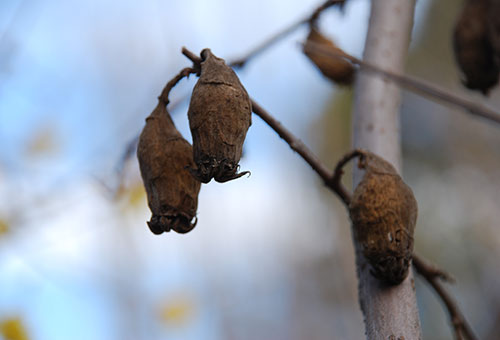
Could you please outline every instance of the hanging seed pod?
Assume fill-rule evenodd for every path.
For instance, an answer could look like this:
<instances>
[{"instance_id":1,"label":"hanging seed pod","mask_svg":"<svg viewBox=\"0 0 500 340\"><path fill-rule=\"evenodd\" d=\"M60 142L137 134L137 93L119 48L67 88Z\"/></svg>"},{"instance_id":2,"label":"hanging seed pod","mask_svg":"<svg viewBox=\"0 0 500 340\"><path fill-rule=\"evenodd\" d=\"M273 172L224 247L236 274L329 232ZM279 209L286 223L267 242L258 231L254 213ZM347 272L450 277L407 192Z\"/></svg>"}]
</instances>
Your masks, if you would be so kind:
<instances>
[{"instance_id":1,"label":"hanging seed pod","mask_svg":"<svg viewBox=\"0 0 500 340\"><path fill-rule=\"evenodd\" d=\"M354 79L355 69L351 63L340 56L346 54L330 40L320 33L317 28L311 26L310 31L303 48L304 53L318 68L323 74L325 76L334 82L341 85L351 85ZM339 55L339 58L334 58L318 51L318 46L319 46L326 51Z\"/></svg>"},{"instance_id":2,"label":"hanging seed pod","mask_svg":"<svg viewBox=\"0 0 500 340\"><path fill-rule=\"evenodd\" d=\"M239 167L238 163L242 154L242 149L246 134L251 122L251 102L245 89L232 69L225 64L224 60L213 55L209 49L205 49L201 53L202 60L200 77L193 90L188 115L193 141L193 153L197 169L190 169L193 176L203 183L207 183L213 178L218 182L224 182L241 177L249 172L237 173Z\"/></svg>"},{"instance_id":3,"label":"hanging seed pod","mask_svg":"<svg viewBox=\"0 0 500 340\"><path fill-rule=\"evenodd\" d=\"M353 224L354 235L356 239L362 246L363 254L370 264L375 277L390 284L398 284L404 280L408 274L409 267L413 249L413 236L417 215L417 204L411 189L405 184L392 165L375 154L368 152L364 152L359 161L358 167L366 170L363 178L354 191L349 208L350 217Z\"/></svg>"},{"instance_id":4,"label":"hanging seed pod","mask_svg":"<svg viewBox=\"0 0 500 340\"><path fill-rule=\"evenodd\" d=\"M488 23L489 0L467 0L456 24L454 31L453 41L455 56L459 66L465 77L464 84L467 88L480 91L486 96L490 89L498 83L500 69L495 60L494 50L490 38Z\"/></svg>"},{"instance_id":5,"label":"hanging seed pod","mask_svg":"<svg viewBox=\"0 0 500 340\"><path fill-rule=\"evenodd\" d=\"M153 234L159 234L173 230L179 233L187 233L195 227L196 221L192 223L197 211L198 195L201 186L200 182L193 178L186 167L195 166L192 157L192 147L177 130L167 110L164 102L160 101L158 105L146 120L146 124L140 136L137 153L141 174L147 194L149 207L152 212L152 217L148 224Z\"/></svg>"},{"instance_id":6,"label":"hanging seed pod","mask_svg":"<svg viewBox=\"0 0 500 340\"><path fill-rule=\"evenodd\" d=\"M500 65L500 0L490 0L489 8L488 13L488 19L489 39L494 52L494 58L497 65Z\"/></svg>"}]
</instances>

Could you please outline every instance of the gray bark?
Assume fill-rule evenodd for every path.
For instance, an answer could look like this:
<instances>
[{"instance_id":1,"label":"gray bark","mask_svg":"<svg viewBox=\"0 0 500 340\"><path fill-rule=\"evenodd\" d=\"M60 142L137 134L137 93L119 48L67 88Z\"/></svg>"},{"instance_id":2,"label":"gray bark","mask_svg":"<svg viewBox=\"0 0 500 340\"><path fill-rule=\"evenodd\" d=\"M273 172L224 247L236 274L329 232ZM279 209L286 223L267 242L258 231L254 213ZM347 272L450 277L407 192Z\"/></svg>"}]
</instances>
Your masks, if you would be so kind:
<instances>
[{"instance_id":1,"label":"gray bark","mask_svg":"<svg viewBox=\"0 0 500 340\"><path fill-rule=\"evenodd\" d=\"M361 72L356 80L353 125L353 147L367 149L381 156L393 164L397 170L401 173L400 124L399 120L400 90L394 84L368 73ZM412 269L404 282L396 286L383 286L370 273L370 268L360 251L360 245L355 243L359 286L359 299L365 322L367 339L421 339L421 330L416 300ZM412 28L415 0L373 0L371 10L369 26L364 53L364 60L388 70L403 73ZM363 174L356 169L354 175L354 183L358 184Z\"/></svg>"}]
</instances>

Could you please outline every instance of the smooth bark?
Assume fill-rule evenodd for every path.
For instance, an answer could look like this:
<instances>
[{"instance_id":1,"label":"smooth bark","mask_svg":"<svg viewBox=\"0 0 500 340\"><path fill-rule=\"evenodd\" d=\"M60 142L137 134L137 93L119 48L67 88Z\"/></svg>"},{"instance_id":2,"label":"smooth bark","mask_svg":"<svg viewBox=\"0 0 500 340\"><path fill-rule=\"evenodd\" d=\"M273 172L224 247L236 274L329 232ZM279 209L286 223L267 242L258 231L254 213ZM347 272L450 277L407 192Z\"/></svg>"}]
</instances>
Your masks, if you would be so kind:
<instances>
[{"instance_id":1,"label":"smooth bark","mask_svg":"<svg viewBox=\"0 0 500 340\"><path fill-rule=\"evenodd\" d=\"M400 91L395 84L369 73L361 71L356 81L353 121L353 143L355 148L362 148L372 151L392 163L399 172L401 171L400 121L399 119ZM413 274L411 270L406 280L396 286L386 286L374 278L366 261L360 253L360 245L355 243L359 284L359 300L364 317L367 339L421 339L421 330L415 293ZM385 69L399 73L403 73L412 28L415 0L373 0L372 5L369 26L365 45L364 60ZM358 169L354 174L354 184L360 181L362 174Z\"/></svg>"}]
</instances>

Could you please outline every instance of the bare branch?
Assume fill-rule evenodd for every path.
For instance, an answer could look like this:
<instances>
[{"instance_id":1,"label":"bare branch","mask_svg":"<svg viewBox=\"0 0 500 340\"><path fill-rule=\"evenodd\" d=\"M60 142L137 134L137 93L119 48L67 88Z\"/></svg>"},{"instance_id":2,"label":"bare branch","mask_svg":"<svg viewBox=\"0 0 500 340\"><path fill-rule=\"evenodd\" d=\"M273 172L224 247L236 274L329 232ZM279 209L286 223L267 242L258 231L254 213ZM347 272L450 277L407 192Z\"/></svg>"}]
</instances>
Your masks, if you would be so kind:
<instances>
[{"instance_id":1,"label":"bare branch","mask_svg":"<svg viewBox=\"0 0 500 340\"><path fill-rule=\"evenodd\" d=\"M318 53L334 58L346 59L355 64L361 66L362 69L379 75L396 83L402 87L419 94L427 97L435 101L447 103L464 110L469 113L492 121L496 123L500 123L500 113L493 109L462 97L440 87L436 85L414 77L385 70L375 65L359 59L342 51L336 52L317 43L312 42L308 42L307 46L303 45L306 50L313 50Z\"/></svg>"},{"instance_id":2,"label":"bare branch","mask_svg":"<svg viewBox=\"0 0 500 340\"><path fill-rule=\"evenodd\" d=\"M271 115L252 99L252 110L257 115L273 129L277 132L279 136L289 144L290 148L299 154L312 168L323 180L328 186L332 179L331 172L307 146L298 138L292 134L292 132L285 127Z\"/></svg>"},{"instance_id":3,"label":"bare branch","mask_svg":"<svg viewBox=\"0 0 500 340\"><path fill-rule=\"evenodd\" d=\"M426 263L415 254L413 257L413 264L416 270L432 287L444 303L449 315L456 339L461 340L463 339L476 340L477 338L461 312L458 306L439 281L439 280L444 278L448 279L449 275L438 269Z\"/></svg>"},{"instance_id":4,"label":"bare branch","mask_svg":"<svg viewBox=\"0 0 500 340\"><path fill-rule=\"evenodd\" d=\"M185 68L180 71L175 77L168 82L160 95L158 99L166 105L168 105L169 101L169 96L170 92L175 86L179 81L185 77L187 77L191 74L200 72L199 71L199 65L192 68Z\"/></svg>"}]
</instances>

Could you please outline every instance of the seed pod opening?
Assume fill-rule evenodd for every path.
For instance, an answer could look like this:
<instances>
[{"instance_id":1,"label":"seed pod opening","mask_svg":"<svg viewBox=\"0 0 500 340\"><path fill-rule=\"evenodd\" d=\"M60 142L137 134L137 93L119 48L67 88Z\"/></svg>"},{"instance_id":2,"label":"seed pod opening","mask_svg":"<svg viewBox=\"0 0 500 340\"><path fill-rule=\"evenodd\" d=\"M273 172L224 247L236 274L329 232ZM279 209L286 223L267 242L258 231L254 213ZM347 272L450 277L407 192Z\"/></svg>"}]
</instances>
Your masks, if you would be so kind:
<instances>
[{"instance_id":1,"label":"seed pod opening","mask_svg":"<svg viewBox=\"0 0 500 340\"><path fill-rule=\"evenodd\" d=\"M355 69L353 65L348 61L340 57L345 54L337 45L320 33L318 29L311 25L310 31L303 48L304 53L318 68L322 73L325 76L334 82L341 85L351 85L354 79ZM326 50L339 55L339 58L334 58L318 51L314 46L320 46Z\"/></svg>"},{"instance_id":2,"label":"seed pod opening","mask_svg":"<svg viewBox=\"0 0 500 340\"><path fill-rule=\"evenodd\" d=\"M392 165L380 157L370 152L364 152L359 161L358 167L366 170L363 178L354 191L349 208L350 217L353 224L354 236L361 245L363 254L371 266L373 275L377 278L390 284L399 284L407 277L413 250L413 236L417 215L417 204L412 191L403 181Z\"/></svg>"},{"instance_id":3,"label":"seed pod opening","mask_svg":"<svg viewBox=\"0 0 500 340\"><path fill-rule=\"evenodd\" d=\"M141 174L147 194L148 204L153 216L148 225L153 234L159 234L173 230L179 233L186 233L192 230L196 224L196 214L199 194L201 183L191 176L187 168L194 166L192 155L192 147L177 130L167 110L164 102L160 101L158 105L146 120L146 124L140 136L137 153Z\"/></svg>"},{"instance_id":4,"label":"seed pod opening","mask_svg":"<svg viewBox=\"0 0 500 340\"><path fill-rule=\"evenodd\" d=\"M225 64L224 60L213 55L209 49L204 49L201 54L202 60L200 77L193 90L188 115L193 142L193 154L197 169L191 169L192 175L203 183L207 183L213 178L218 182L224 182L241 177L248 172L237 173L242 152L243 145L247 131L251 123L251 104L248 94L233 70Z\"/></svg>"},{"instance_id":5,"label":"seed pod opening","mask_svg":"<svg viewBox=\"0 0 500 340\"><path fill-rule=\"evenodd\" d=\"M500 70L496 61L494 49L490 37L490 28L488 22L489 0L468 0L465 4L454 29L453 42L455 56L459 66L465 77L463 82L466 87L473 90L479 90L486 96L490 89L495 86L498 82Z\"/></svg>"}]
</instances>

